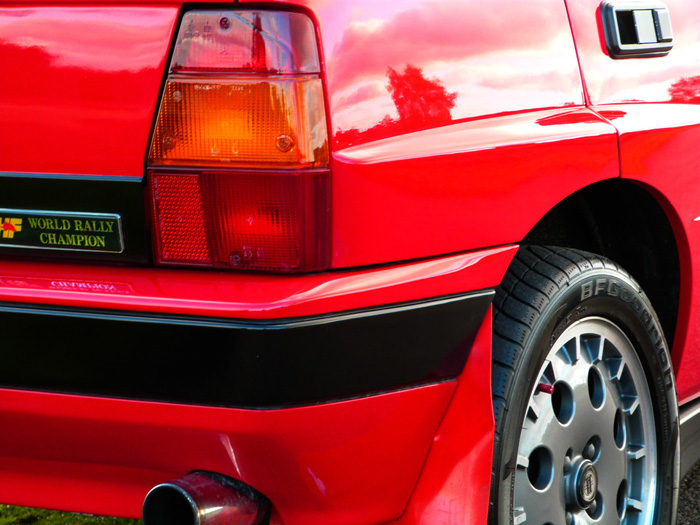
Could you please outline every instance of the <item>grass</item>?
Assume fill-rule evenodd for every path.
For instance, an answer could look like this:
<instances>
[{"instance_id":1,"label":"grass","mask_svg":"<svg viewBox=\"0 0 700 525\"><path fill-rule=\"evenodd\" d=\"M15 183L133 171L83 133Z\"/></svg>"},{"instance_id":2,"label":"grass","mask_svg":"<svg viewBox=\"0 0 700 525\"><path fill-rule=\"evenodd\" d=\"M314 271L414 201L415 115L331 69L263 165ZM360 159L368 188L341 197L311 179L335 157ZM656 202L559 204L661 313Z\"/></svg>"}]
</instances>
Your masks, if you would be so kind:
<instances>
[{"instance_id":1,"label":"grass","mask_svg":"<svg viewBox=\"0 0 700 525\"><path fill-rule=\"evenodd\" d=\"M95 516L29 508L0 505L0 525L27 525L38 524L57 525L142 525L142 521L126 519Z\"/></svg>"}]
</instances>

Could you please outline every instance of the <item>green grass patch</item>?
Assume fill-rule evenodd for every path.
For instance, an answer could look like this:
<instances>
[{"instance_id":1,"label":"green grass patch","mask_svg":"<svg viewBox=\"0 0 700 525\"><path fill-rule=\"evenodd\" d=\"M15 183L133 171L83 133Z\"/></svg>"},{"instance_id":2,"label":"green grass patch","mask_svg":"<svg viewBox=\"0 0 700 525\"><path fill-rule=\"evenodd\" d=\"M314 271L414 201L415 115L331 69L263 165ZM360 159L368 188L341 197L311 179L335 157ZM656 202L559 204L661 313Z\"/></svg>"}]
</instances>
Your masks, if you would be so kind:
<instances>
[{"instance_id":1,"label":"green grass patch","mask_svg":"<svg viewBox=\"0 0 700 525\"><path fill-rule=\"evenodd\" d=\"M59 525L142 525L142 521L118 518L105 517L71 513L29 508L0 505L0 525L27 525L36 524Z\"/></svg>"}]
</instances>

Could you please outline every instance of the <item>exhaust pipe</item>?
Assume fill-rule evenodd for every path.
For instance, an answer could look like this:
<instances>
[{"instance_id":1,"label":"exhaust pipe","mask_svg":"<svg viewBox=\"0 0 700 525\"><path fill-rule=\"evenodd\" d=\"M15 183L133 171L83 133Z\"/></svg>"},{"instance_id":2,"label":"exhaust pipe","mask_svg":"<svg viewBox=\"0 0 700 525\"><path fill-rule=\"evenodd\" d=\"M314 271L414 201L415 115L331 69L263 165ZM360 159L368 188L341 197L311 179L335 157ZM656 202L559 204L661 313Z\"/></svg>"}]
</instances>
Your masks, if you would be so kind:
<instances>
[{"instance_id":1,"label":"exhaust pipe","mask_svg":"<svg viewBox=\"0 0 700 525\"><path fill-rule=\"evenodd\" d=\"M270 503L268 499L249 486L239 481L216 473L204 471L194 471L183 477L155 486L146 496L143 506L143 517L144 525L261 525L269 523Z\"/></svg>"}]
</instances>

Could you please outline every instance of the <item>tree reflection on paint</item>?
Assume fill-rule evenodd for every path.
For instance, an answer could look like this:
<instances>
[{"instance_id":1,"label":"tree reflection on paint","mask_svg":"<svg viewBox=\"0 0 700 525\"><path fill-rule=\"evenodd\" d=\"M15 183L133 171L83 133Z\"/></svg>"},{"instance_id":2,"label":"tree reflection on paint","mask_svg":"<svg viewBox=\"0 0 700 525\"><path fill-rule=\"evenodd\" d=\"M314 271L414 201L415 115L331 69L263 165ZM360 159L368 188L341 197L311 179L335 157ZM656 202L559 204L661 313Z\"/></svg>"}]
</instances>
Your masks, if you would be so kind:
<instances>
[{"instance_id":1,"label":"tree reflection on paint","mask_svg":"<svg viewBox=\"0 0 700 525\"><path fill-rule=\"evenodd\" d=\"M448 93L440 80L426 78L421 69L408 64L402 74L389 67L387 71L388 83L386 87L396 107L398 119L393 118L387 114L378 124L364 131L353 128L345 131L340 129L333 137L337 145L343 147L437 126L447 123L452 120L451 111L456 104L457 92Z\"/></svg>"},{"instance_id":2,"label":"tree reflection on paint","mask_svg":"<svg viewBox=\"0 0 700 525\"><path fill-rule=\"evenodd\" d=\"M390 82L387 88L390 93L399 114L399 119L405 123L412 123L418 125L435 123L440 124L451 120L451 111L454 107L457 93L448 93L440 81L436 79L430 80L424 77L421 69L411 65L407 65L403 74L399 73L390 67L387 73Z\"/></svg>"},{"instance_id":3,"label":"tree reflection on paint","mask_svg":"<svg viewBox=\"0 0 700 525\"><path fill-rule=\"evenodd\" d=\"M691 104L700 104L700 76L694 76L690 77L684 77L673 83L669 89L669 93L671 97L671 102Z\"/></svg>"}]
</instances>

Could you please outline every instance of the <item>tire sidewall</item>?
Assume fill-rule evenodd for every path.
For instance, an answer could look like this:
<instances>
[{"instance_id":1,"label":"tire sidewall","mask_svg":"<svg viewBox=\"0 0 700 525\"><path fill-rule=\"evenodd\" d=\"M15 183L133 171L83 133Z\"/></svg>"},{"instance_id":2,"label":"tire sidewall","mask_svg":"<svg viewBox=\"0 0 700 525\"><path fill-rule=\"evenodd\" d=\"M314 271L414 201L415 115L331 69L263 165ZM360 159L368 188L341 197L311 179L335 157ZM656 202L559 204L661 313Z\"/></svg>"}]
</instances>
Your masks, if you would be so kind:
<instances>
[{"instance_id":1,"label":"tire sidewall","mask_svg":"<svg viewBox=\"0 0 700 525\"><path fill-rule=\"evenodd\" d=\"M658 457L657 503L653 523L660 525L672 524L675 520L674 503L678 484L679 462L678 431L678 412L673 373L668 348L658 319L645 295L633 280L620 272L604 269L591 269L571 279L569 286L559 291L541 313L542 323L531 333L524 345L524 355L517 369L513 392L524 392L517 407L511 406L503 425L500 476L499 516L508 516L508 524L512 523L515 462L526 411L542 366L553 345L562 333L574 323L589 317L600 317L611 321L623 331L632 343L642 364L653 404Z\"/></svg>"}]
</instances>

